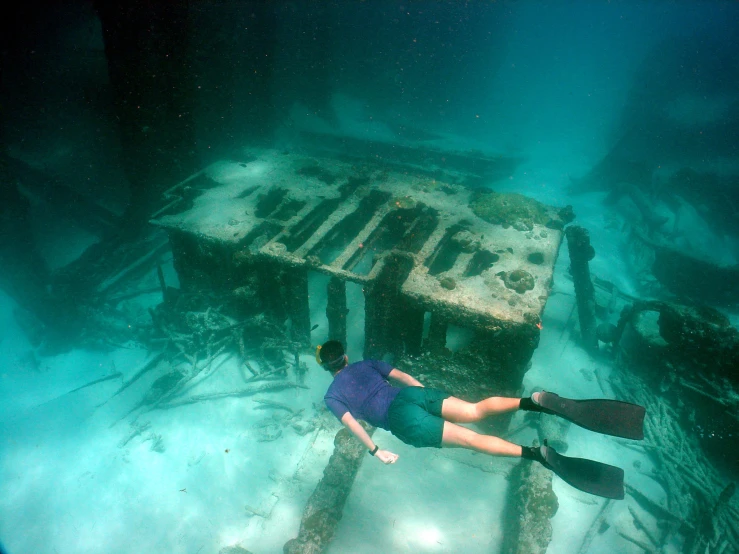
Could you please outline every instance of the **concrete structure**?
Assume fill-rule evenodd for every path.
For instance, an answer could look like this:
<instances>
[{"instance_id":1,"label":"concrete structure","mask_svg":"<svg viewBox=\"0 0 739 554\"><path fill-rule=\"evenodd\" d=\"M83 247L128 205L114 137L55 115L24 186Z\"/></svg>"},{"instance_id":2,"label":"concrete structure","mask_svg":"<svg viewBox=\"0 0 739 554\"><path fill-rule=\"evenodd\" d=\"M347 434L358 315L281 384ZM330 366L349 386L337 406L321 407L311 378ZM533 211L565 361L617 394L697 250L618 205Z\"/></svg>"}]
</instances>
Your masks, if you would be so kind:
<instances>
[{"instance_id":1,"label":"concrete structure","mask_svg":"<svg viewBox=\"0 0 739 554\"><path fill-rule=\"evenodd\" d=\"M343 340L346 335L346 281L362 284L365 296L365 356L378 358L390 353L398 360L408 355L444 354L448 324L475 330L475 359L469 375L439 375L430 359L425 374L435 383L472 398L493 391L513 393L520 385L525 367L538 341L538 322L549 293L554 264L570 212L544 206L520 195L479 192L463 185L465 171L420 171L417 164L391 163L370 158L311 157L272 150L250 150L244 161L217 162L167 192L170 203L152 223L168 230L182 286L224 291L254 287L266 311L279 321L291 320L293 340L308 345L311 325L308 302L308 271L315 271L330 275L327 312L331 337ZM496 159L477 156L477 165L495 166ZM444 158L434 152L434 164ZM423 338L425 317L429 333ZM470 379L482 385L470 387ZM167 210L180 211L167 216Z\"/></svg>"},{"instance_id":2,"label":"concrete structure","mask_svg":"<svg viewBox=\"0 0 739 554\"><path fill-rule=\"evenodd\" d=\"M394 364L421 379L428 386L442 388L472 402L493 395L520 394L523 375L539 338L539 321L550 290L554 264L562 239L562 228L572 217L570 209L556 210L519 195L477 191L469 185L508 167L511 160L459 154L447 157L439 151L352 142L354 155L339 152L315 157L269 150L251 150L245 160L217 162L166 193L170 202L153 223L168 230L182 287L232 294L234 298L257 298L261 308L279 324L289 320L293 343L309 345L311 327L307 275L312 270L329 275L326 311L330 338L346 340L347 282L360 283L365 295L365 357L394 356ZM306 507L299 535L285 545L285 552L322 552L334 534L365 450L358 441L338 441L323 477ZM446 347L448 325L470 328L475 334L470 344L453 354ZM510 419L502 416L489 425L491 431L503 431Z\"/></svg>"}]
</instances>

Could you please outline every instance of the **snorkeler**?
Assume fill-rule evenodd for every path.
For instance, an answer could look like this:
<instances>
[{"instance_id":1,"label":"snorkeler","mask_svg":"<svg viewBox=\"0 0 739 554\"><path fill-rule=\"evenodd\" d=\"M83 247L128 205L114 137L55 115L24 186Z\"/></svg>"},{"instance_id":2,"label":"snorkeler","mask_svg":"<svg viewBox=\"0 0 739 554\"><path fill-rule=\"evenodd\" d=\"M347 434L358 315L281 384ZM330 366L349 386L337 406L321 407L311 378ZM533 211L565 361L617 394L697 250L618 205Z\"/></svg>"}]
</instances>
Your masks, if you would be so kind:
<instances>
[{"instance_id":1,"label":"snorkeler","mask_svg":"<svg viewBox=\"0 0 739 554\"><path fill-rule=\"evenodd\" d=\"M491 397L476 403L470 403L454 397L445 391L425 387L413 377L382 361L366 360L350 364L341 342L331 340L316 349L316 361L334 377L324 397L327 407L368 449L370 454L386 464L396 463L399 455L379 448L357 420L361 419L372 425L389 431L403 442L415 447L458 447L498 456L521 457L541 463L574 487L589 493L609 498L622 499L624 495L623 469L592 460L561 456L550 446L530 447L517 445L494 436L480 434L458 424L477 422L489 416L521 409L555 414L592 431L639 440L643 438L644 407L613 400L570 400L548 392L534 393L531 398ZM404 388L392 387L387 379L403 384Z\"/></svg>"}]
</instances>

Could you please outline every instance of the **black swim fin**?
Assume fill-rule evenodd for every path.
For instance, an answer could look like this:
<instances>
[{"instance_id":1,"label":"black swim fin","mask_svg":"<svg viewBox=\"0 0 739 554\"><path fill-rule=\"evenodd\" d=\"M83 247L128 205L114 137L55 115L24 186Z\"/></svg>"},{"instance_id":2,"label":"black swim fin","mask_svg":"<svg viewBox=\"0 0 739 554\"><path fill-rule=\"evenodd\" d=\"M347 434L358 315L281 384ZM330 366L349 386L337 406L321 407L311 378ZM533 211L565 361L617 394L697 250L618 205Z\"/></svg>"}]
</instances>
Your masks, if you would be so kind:
<instances>
[{"instance_id":1,"label":"black swim fin","mask_svg":"<svg viewBox=\"0 0 739 554\"><path fill-rule=\"evenodd\" d=\"M558 453L551 447L547 445L545 440L545 444L541 448L541 454L545 461L545 465L566 482L572 486L587 493L611 499L624 499L624 472L621 468L592 460L565 456Z\"/></svg>"},{"instance_id":2,"label":"black swim fin","mask_svg":"<svg viewBox=\"0 0 739 554\"><path fill-rule=\"evenodd\" d=\"M554 414L570 421L584 428L601 433L634 440L642 440L644 436L643 428L645 413L645 407L617 400L603 399L574 400L561 397L554 393L544 391L539 394L538 404L544 412Z\"/></svg>"}]
</instances>

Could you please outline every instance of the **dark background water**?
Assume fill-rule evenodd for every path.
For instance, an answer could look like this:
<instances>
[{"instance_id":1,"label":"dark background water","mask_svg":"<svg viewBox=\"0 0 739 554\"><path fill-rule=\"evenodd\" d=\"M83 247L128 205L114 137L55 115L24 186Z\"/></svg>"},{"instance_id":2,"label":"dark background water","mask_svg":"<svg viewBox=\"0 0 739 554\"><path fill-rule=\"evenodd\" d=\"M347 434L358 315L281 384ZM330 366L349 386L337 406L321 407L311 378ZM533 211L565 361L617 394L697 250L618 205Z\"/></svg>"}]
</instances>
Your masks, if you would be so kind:
<instances>
[{"instance_id":1,"label":"dark background water","mask_svg":"<svg viewBox=\"0 0 739 554\"><path fill-rule=\"evenodd\" d=\"M77 258L86 246L112 233L84 227L70 212L75 197L52 194L57 184L126 217L121 226L140 230L159 192L215 159L237 155L244 144L273 145L290 150L301 146L300 130L324 131L379 140L413 141L443 138L452 147L518 156L539 173L489 185L541 196L555 204L571 202L566 187L610 155L619 162L583 185L585 191L607 189L623 180L639 179L647 192L663 186L679 191L722 236L739 236L739 3L718 1L588 2L275 1L48 2L30 1L2 7L0 22L0 286L11 293L22 284L29 288L14 299L30 308L43 304L48 284L47 266L57 268ZM612 265L613 275L622 270L609 256L612 243L596 243L600 263ZM710 441L725 457L724 441ZM58 311L40 315L58 322ZM708 240L705 252L720 247ZM690 178L708 172L711 179ZM681 169L683 179L669 180ZM590 214L606 211L600 204Z\"/></svg>"},{"instance_id":2,"label":"dark background water","mask_svg":"<svg viewBox=\"0 0 739 554\"><path fill-rule=\"evenodd\" d=\"M737 63L739 8L735 2L251 2L247 1L73 2L28 2L3 8L0 154L4 165L18 161L35 170L42 181L55 181L126 216L123 225L140 230L160 192L223 155L232 155L247 143L292 148L301 145L297 130L309 129L383 140L424 140L446 136L452 146L517 156L558 173L556 186L567 186L569 178L580 178L604 158L617 160L583 187L602 190L623 182L641 181L639 187L676 189L696 207L703 206L712 225L735 236L739 199L739 67ZM15 169L3 169L3 199L12 220L5 235L24 234L30 221L40 254L53 266L64 265L80 253L69 220L64 201L52 201L48 188L30 200L35 214L24 220L22 201L7 187L19 177ZM545 201L561 203L551 188Z\"/></svg>"},{"instance_id":3,"label":"dark background water","mask_svg":"<svg viewBox=\"0 0 739 554\"><path fill-rule=\"evenodd\" d=\"M385 122L392 131L413 136L408 127L460 134L496 148L564 150L596 159L636 125L646 132L628 146L633 149L652 147L660 157L699 143L699 156L735 155L736 102L719 132L697 139L668 140L656 116L670 102L685 92L717 99L736 90L739 10L734 2L521 2L268 2L225 2L169 2L187 12L187 34L179 44L157 36L168 17L153 18L141 58L150 70L131 77L146 80L135 93L146 105L145 125L165 143L173 125L164 113L169 103L160 80L168 77L167 57L182 56L185 69L175 75L175 86L183 90L196 127L190 139L198 156L209 156L215 146L232 147L234 142L264 137L286 122L292 105L298 100L308 111L336 124L331 96L339 92L356 102L338 110L355 118ZM116 92L111 90L99 18L89 1L25 3L4 9L2 97L4 144L32 156L34 151L48 163L73 165L78 175L96 181L86 185L96 190L122 187L111 174L117 145ZM145 14L147 3L129 3ZM74 154L59 156L62 145Z\"/></svg>"}]
</instances>

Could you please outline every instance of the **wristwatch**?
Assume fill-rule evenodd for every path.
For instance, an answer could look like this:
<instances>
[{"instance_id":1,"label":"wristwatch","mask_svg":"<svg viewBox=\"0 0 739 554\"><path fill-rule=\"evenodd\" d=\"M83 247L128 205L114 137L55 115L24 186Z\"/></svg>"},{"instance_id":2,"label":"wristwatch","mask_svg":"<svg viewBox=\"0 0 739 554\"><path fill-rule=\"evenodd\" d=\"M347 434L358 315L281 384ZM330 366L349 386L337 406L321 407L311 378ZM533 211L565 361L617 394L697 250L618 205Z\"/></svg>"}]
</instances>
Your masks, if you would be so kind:
<instances>
[{"instance_id":1,"label":"wristwatch","mask_svg":"<svg viewBox=\"0 0 739 554\"><path fill-rule=\"evenodd\" d=\"M375 455L379 449L379 446L377 445L375 445L375 448L371 450L368 451L370 455L375 456Z\"/></svg>"}]
</instances>

